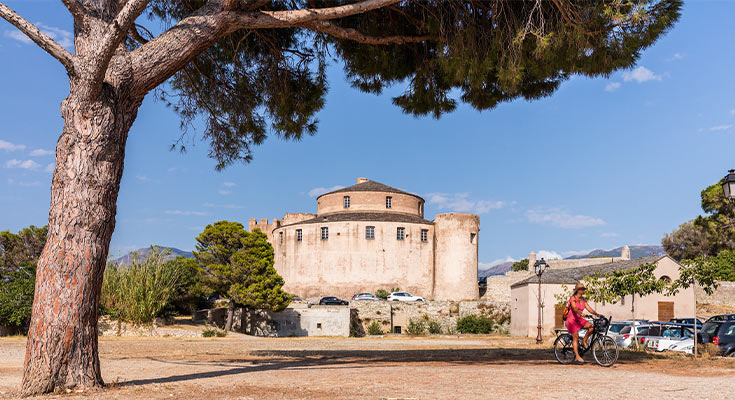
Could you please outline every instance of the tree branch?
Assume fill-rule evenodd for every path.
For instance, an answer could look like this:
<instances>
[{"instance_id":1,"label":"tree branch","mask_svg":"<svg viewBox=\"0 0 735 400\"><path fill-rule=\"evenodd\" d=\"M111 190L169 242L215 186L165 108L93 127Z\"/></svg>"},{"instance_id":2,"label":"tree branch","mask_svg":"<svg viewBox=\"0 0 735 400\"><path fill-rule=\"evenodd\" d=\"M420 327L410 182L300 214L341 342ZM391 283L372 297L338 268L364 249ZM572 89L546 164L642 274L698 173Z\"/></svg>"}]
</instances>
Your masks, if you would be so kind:
<instances>
[{"instance_id":1,"label":"tree branch","mask_svg":"<svg viewBox=\"0 0 735 400\"><path fill-rule=\"evenodd\" d=\"M0 3L0 17L6 20L22 32L40 47L62 63L70 75L74 72L74 58L69 52L43 32L2 3Z\"/></svg>"},{"instance_id":2,"label":"tree branch","mask_svg":"<svg viewBox=\"0 0 735 400\"><path fill-rule=\"evenodd\" d=\"M77 0L61 0L66 7L75 19L80 21L84 19L87 13L83 5Z\"/></svg>"},{"instance_id":3,"label":"tree branch","mask_svg":"<svg viewBox=\"0 0 735 400\"><path fill-rule=\"evenodd\" d=\"M327 34L336 38L352 40L360 43L376 45L395 44L416 43L431 40L438 40L440 39L432 36L384 36L384 37L368 35L351 28L344 28L327 21L317 21L301 25L303 28Z\"/></svg>"},{"instance_id":4,"label":"tree branch","mask_svg":"<svg viewBox=\"0 0 735 400\"><path fill-rule=\"evenodd\" d=\"M102 39L100 49L93 60L92 77L92 84L101 86L106 71L110 61L116 50L122 41L127 35L136 19L144 10L151 0L128 0L123 7L118 13L111 25L110 30ZM96 94L96 89L91 92Z\"/></svg>"},{"instance_id":5,"label":"tree branch","mask_svg":"<svg viewBox=\"0 0 735 400\"><path fill-rule=\"evenodd\" d=\"M399 2L402 0L364 0L353 4L317 9L308 9L284 11L227 11L217 2L210 1L190 16L183 19L171 28L148 43L131 52L133 69L138 83L134 93L141 97L162 83L222 37L239 29L258 29L292 27L318 21L324 21L358 14L385 7Z\"/></svg>"}]
</instances>

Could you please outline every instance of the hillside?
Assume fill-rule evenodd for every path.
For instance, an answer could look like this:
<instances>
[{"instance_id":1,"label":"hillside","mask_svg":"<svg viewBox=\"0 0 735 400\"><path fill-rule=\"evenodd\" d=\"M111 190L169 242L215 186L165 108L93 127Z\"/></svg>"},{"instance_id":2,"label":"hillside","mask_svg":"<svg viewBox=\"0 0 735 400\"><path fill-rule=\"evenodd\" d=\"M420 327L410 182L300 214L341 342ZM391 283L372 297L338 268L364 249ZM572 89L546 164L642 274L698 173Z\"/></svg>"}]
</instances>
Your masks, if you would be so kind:
<instances>
[{"instance_id":1,"label":"hillside","mask_svg":"<svg viewBox=\"0 0 735 400\"><path fill-rule=\"evenodd\" d=\"M136 253L140 260L144 258L151 252L151 247L146 247L133 251L118 258L114 259L110 261L116 263L121 266L127 266L131 264L133 259L134 254ZM194 257L190 251L185 251L175 248L171 247L152 245L162 250L169 250L171 254L167 256L166 259L172 259L181 256L188 258Z\"/></svg>"},{"instance_id":2,"label":"hillside","mask_svg":"<svg viewBox=\"0 0 735 400\"><path fill-rule=\"evenodd\" d=\"M630 246L631 254L631 258L633 259L651 256L653 254L660 255L664 255L665 251L663 247L659 245L636 245ZM567 259L575 259L597 257L619 257L621 253L622 247L609 250L601 250L603 249L594 250L586 254L567 257Z\"/></svg>"}]
</instances>

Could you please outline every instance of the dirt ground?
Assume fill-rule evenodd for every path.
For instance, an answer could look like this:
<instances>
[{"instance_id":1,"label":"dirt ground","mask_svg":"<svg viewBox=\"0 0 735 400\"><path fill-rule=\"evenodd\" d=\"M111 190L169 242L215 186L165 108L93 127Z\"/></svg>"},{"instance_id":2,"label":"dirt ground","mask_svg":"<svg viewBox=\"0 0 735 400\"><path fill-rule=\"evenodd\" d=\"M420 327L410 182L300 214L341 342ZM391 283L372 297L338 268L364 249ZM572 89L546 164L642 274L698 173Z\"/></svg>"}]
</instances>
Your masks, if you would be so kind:
<instances>
[{"instance_id":1,"label":"dirt ground","mask_svg":"<svg viewBox=\"0 0 735 400\"><path fill-rule=\"evenodd\" d=\"M610 369L596 366L588 354L586 365L562 366L555 362L550 342L538 347L531 340L489 336L469 337L291 338L258 338L234 334L224 338L100 338L102 369L107 388L99 391L50 395L41 398L80 399L438 399L484 399L490 397L501 399L610 399L652 397L671 399L735 399L735 359L716 358L692 360L684 356L664 356L623 351L620 361ZM15 398L21 379L25 338L0 338L0 398Z\"/></svg>"}]
</instances>

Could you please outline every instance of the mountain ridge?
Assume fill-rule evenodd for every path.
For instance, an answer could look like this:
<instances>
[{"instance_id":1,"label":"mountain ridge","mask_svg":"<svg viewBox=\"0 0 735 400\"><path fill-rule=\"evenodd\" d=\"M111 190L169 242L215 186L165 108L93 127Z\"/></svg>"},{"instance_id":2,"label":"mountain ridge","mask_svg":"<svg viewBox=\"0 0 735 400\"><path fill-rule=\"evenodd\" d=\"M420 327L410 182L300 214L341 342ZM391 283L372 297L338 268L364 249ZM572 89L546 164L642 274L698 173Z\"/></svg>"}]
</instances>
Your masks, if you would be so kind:
<instances>
[{"instance_id":1,"label":"mountain ridge","mask_svg":"<svg viewBox=\"0 0 735 400\"><path fill-rule=\"evenodd\" d=\"M111 263L115 263L119 266L128 266L132 264L133 259L136 254L140 260L144 259L151 252L151 247L155 247L161 251L169 250L171 253L164 258L167 260L173 259L179 256L183 256L186 258L192 258L193 256L192 252L181 250L177 248L157 245L153 245L148 247L137 249L115 259L110 260Z\"/></svg>"}]
</instances>

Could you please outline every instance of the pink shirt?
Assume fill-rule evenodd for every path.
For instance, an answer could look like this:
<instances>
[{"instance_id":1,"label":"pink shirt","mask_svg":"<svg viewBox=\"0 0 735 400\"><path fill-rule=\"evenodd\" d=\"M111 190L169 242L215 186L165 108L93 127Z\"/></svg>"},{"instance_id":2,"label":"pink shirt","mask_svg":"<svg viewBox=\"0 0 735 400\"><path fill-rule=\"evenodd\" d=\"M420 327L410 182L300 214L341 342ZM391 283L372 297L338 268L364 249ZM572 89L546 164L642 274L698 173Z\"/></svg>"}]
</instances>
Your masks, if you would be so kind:
<instances>
[{"instance_id":1,"label":"pink shirt","mask_svg":"<svg viewBox=\"0 0 735 400\"><path fill-rule=\"evenodd\" d=\"M576 307L576 308L581 315L584 311L587 303L585 299L580 299L578 302L573 296L568 303L570 309L568 314L567 319L565 324L569 333L574 333L580 330L587 322L584 318L578 315L572 311L572 307Z\"/></svg>"}]
</instances>

